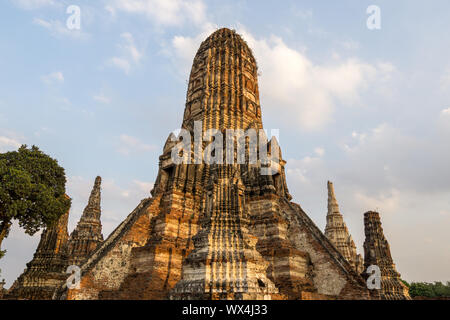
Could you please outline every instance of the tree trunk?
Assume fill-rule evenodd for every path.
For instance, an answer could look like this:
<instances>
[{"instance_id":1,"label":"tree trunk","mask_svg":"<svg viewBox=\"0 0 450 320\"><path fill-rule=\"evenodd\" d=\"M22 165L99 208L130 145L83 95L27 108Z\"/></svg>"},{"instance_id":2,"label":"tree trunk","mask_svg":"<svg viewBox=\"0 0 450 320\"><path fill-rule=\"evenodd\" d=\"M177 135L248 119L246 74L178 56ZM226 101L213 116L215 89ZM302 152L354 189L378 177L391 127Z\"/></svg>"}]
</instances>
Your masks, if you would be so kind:
<instances>
[{"instance_id":1,"label":"tree trunk","mask_svg":"<svg viewBox=\"0 0 450 320\"><path fill-rule=\"evenodd\" d=\"M10 221L4 221L0 223L0 251L1 253L1 248L2 242L7 236L9 234L10 228L12 224Z\"/></svg>"}]
</instances>

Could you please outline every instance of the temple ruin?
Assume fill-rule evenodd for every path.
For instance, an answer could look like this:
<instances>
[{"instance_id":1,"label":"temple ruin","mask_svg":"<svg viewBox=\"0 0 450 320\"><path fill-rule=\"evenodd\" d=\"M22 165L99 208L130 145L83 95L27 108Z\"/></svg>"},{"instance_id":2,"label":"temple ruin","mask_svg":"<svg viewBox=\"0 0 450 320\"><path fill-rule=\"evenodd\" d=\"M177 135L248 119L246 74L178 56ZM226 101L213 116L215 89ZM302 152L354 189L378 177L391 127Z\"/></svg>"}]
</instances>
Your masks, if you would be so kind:
<instances>
[{"instance_id":1,"label":"temple ruin","mask_svg":"<svg viewBox=\"0 0 450 320\"><path fill-rule=\"evenodd\" d=\"M389 295L389 290L399 291L398 280L387 243L378 224L368 218L366 229L365 264L379 263L382 270L395 279L384 282L383 295L372 295L362 275L362 262L340 212L334 193L333 185L329 183L328 213L325 234L319 229L298 204L292 202L286 182L285 163L276 140L260 136L259 141L270 155L279 153L276 163L235 164L175 163L171 152L179 141L172 133L166 142L159 160L159 171L151 196L143 200L104 241L101 233L100 210L100 177L96 180L89 202L77 227L70 237L67 236L67 214L62 217L56 226L50 227L44 232L35 256L9 292L10 298L21 299L220 299L340 299L407 298L406 294ZM189 81L183 120L181 127L191 133L193 140L186 142L195 147L195 125L200 122L202 134L212 129L223 133L227 129L263 129L259 96L257 65L251 50L242 38L234 31L225 28L216 31L202 43L194 59ZM64 269L71 264L79 265L81 269L81 280L79 288L70 288L64 281L68 276ZM262 174L263 170L272 164L276 170L273 174ZM205 145L200 143L201 153L205 153ZM186 153L187 160L195 156L190 153ZM233 149L232 156L237 157L237 152Z\"/></svg>"},{"instance_id":2,"label":"temple ruin","mask_svg":"<svg viewBox=\"0 0 450 320\"><path fill-rule=\"evenodd\" d=\"M397 271L392 258L389 244L385 237L381 224L380 216L378 212L369 211L364 214L365 237L364 248L364 265L365 269L372 265L378 266L381 272L381 288L374 294L379 294L381 299L386 300L398 300L411 299L409 295L407 286L401 281L401 276Z\"/></svg>"},{"instance_id":3,"label":"temple ruin","mask_svg":"<svg viewBox=\"0 0 450 320\"><path fill-rule=\"evenodd\" d=\"M328 206L327 221L325 231L325 235L333 244L359 274L364 272L363 260L360 254L357 254L356 246L344 221L343 215L340 212L339 207L335 195L333 183L328 181L327 185L328 191Z\"/></svg>"}]
</instances>

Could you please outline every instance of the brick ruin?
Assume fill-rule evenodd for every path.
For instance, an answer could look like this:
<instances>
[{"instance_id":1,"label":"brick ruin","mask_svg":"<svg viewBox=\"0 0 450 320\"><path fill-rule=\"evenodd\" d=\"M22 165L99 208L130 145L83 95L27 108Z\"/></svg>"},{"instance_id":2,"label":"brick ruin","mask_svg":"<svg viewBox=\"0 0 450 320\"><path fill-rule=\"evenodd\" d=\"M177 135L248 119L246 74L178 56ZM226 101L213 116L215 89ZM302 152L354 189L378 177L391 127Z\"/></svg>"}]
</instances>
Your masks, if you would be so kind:
<instances>
[{"instance_id":1,"label":"brick ruin","mask_svg":"<svg viewBox=\"0 0 450 320\"><path fill-rule=\"evenodd\" d=\"M379 297L384 300L398 300L411 299L409 295L407 286L401 281L401 276L397 271L391 255L389 244L384 235L381 223L380 216L378 212L369 211L364 214L365 237L364 248L364 266L366 270L370 265L375 265L379 267L381 272L381 289L374 293L381 296Z\"/></svg>"},{"instance_id":2,"label":"brick ruin","mask_svg":"<svg viewBox=\"0 0 450 320\"><path fill-rule=\"evenodd\" d=\"M76 229L67 241L67 219L44 233L37 251L32 261L10 290L10 296L17 299L48 299L51 291L53 299L85 300L94 299L356 299L373 299L360 272L361 261L338 208L333 189L329 184L329 208L326 233L322 233L299 205L291 201L286 182L284 161L276 140L262 140L269 154L277 150L280 154L274 175L261 175L264 164L214 164L174 163L171 156L172 148L177 144L176 137L171 133L160 156L158 175L150 197L143 200L103 242L100 219L100 181L98 177L89 202ZM194 134L195 121L202 121L202 133L212 128L222 132L227 129L262 129L256 61L250 49L242 38L232 30L220 29L207 38L201 45L194 59L189 82L182 128ZM38 258L45 254L52 262L60 250L56 250L57 246L64 247L65 268L71 262L81 265L81 281L79 289L70 289L57 275L69 276L62 271L51 273L51 262ZM65 240L48 242L45 233L50 233ZM54 279L48 290L43 290L46 277ZM380 264L385 258L380 251Z\"/></svg>"},{"instance_id":3,"label":"brick ruin","mask_svg":"<svg viewBox=\"0 0 450 320\"><path fill-rule=\"evenodd\" d=\"M88 203L84 210L82 215L75 229L70 236L67 246L68 265L74 265L81 266L98 246L103 242L102 227L100 218L101 214L101 177L97 177L95 181L93 189L90 195Z\"/></svg>"},{"instance_id":4,"label":"brick ruin","mask_svg":"<svg viewBox=\"0 0 450 320\"><path fill-rule=\"evenodd\" d=\"M69 276L66 272L68 265L75 265L81 266L103 240L101 232L100 213L100 194L101 178L97 177L87 205L79 222L76 228L69 237L68 230L68 225L69 211L61 216L57 222L43 231L39 244L32 260L27 265L27 267L14 283L7 293L6 298L11 299L44 300L48 300L52 299L55 289L62 285Z\"/></svg>"},{"instance_id":5,"label":"brick ruin","mask_svg":"<svg viewBox=\"0 0 450 320\"><path fill-rule=\"evenodd\" d=\"M351 235L350 234L339 208L335 195L333 183L328 181L327 185L328 191L328 210L326 219L327 221L325 231L325 235L333 244L344 257L348 261L349 261L353 268L360 274L364 272L363 260L360 254L357 254L356 246Z\"/></svg>"},{"instance_id":6,"label":"brick ruin","mask_svg":"<svg viewBox=\"0 0 450 320\"><path fill-rule=\"evenodd\" d=\"M4 286L6 283L4 278L1 282L0 280L0 299L3 299L4 294L5 296L6 290L5 288L4 290Z\"/></svg>"},{"instance_id":7,"label":"brick ruin","mask_svg":"<svg viewBox=\"0 0 450 320\"><path fill-rule=\"evenodd\" d=\"M6 297L10 299L25 299L29 300L38 299L51 299L55 288L63 282L67 277L65 273L67 265L67 256L65 248L69 237L67 228L69 211L60 217L55 225L49 227L42 232L41 238L33 258L27 265L27 267L14 283L10 289Z\"/></svg>"}]
</instances>

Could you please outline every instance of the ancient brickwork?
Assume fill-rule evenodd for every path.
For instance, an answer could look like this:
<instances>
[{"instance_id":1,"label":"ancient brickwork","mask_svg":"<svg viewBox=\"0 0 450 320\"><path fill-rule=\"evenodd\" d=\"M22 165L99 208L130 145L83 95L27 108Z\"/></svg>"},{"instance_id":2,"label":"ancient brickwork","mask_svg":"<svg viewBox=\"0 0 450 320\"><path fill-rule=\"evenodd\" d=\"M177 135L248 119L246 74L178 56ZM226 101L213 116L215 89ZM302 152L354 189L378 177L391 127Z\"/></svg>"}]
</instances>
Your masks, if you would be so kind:
<instances>
[{"instance_id":1,"label":"ancient brickwork","mask_svg":"<svg viewBox=\"0 0 450 320\"><path fill-rule=\"evenodd\" d=\"M238 166L230 165L226 166L214 166L209 169L210 178L204 194L200 230L193 238L195 249L183 263L183 277L171 293L171 299L262 299L269 298L279 293L272 281L267 278L266 271L268 264L256 249L257 238L249 233L250 219L245 201L245 189Z\"/></svg>"},{"instance_id":2,"label":"ancient brickwork","mask_svg":"<svg viewBox=\"0 0 450 320\"><path fill-rule=\"evenodd\" d=\"M125 278L129 275L132 249L136 247L141 247L145 245L150 235L150 221L157 211L159 204L159 199L155 198L153 199L144 199L98 248L89 258L80 269L83 275L81 280L80 289L75 289L67 290L66 284L62 286L54 298L61 299L85 300L104 299L111 299L120 298L120 293L117 292Z\"/></svg>"},{"instance_id":3,"label":"ancient brickwork","mask_svg":"<svg viewBox=\"0 0 450 320\"><path fill-rule=\"evenodd\" d=\"M92 191L91 192L88 203L84 210L80 220L75 229L70 236L67 246L68 261L69 265L74 265L81 266L98 246L103 242L102 227L100 218L101 214L101 177L97 177Z\"/></svg>"},{"instance_id":4,"label":"ancient brickwork","mask_svg":"<svg viewBox=\"0 0 450 320\"><path fill-rule=\"evenodd\" d=\"M81 288L68 290L63 285L54 297L60 299L364 299L369 297L364 281L340 253L297 205L291 203L285 176L285 164L278 143L265 145L269 154L278 150L281 158L277 160L275 175L261 175L262 164L212 164L174 163L170 153L176 142L176 137L170 134L160 157L158 174L151 198L144 200L112 234L99 246L82 266ZM228 29L219 29L202 43L195 58L190 78L182 127L190 131L195 140L194 121L202 121L202 133L209 129L261 129L262 125L258 91L256 62L249 48L239 35ZM200 147L204 153L205 144Z\"/></svg>"},{"instance_id":5,"label":"ancient brickwork","mask_svg":"<svg viewBox=\"0 0 450 320\"><path fill-rule=\"evenodd\" d=\"M291 222L291 226L289 234L289 238L297 248L301 248L308 253L311 261L313 281L315 290L321 295L327 299L370 299L369 294L365 283L361 277L356 271L329 240L319 229L298 204L290 202L285 199L282 201L284 210L283 212L287 220Z\"/></svg>"},{"instance_id":6,"label":"ancient brickwork","mask_svg":"<svg viewBox=\"0 0 450 320\"><path fill-rule=\"evenodd\" d=\"M335 195L334 187L332 182L328 181L327 185L328 191L328 210L326 219L327 221L325 231L325 235L334 245L338 250L349 262L356 271L360 274L363 272L363 261L361 255L357 254L356 246L344 220L343 216L340 211Z\"/></svg>"},{"instance_id":7,"label":"ancient brickwork","mask_svg":"<svg viewBox=\"0 0 450 320\"><path fill-rule=\"evenodd\" d=\"M4 298L3 297L6 293L6 289L4 289L4 286L6 283L4 279L1 281L0 282L0 300Z\"/></svg>"},{"instance_id":8,"label":"ancient brickwork","mask_svg":"<svg viewBox=\"0 0 450 320\"><path fill-rule=\"evenodd\" d=\"M380 216L378 212L369 211L364 214L365 237L364 248L364 265L366 270L370 266L374 265L379 267L381 272L381 290L376 290L375 294L379 295L381 299L388 300L394 300L411 299L406 286L401 280L400 274L396 270L396 268L392 258L389 244L384 235L381 223Z\"/></svg>"},{"instance_id":9,"label":"ancient brickwork","mask_svg":"<svg viewBox=\"0 0 450 320\"><path fill-rule=\"evenodd\" d=\"M262 128L261 114L257 76L257 68L256 61L250 49L238 34L227 29L221 29L215 32L202 43L195 57L190 77L183 123L183 127L192 130L194 121L203 121L203 131L209 129L233 129Z\"/></svg>"},{"instance_id":10,"label":"ancient brickwork","mask_svg":"<svg viewBox=\"0 0 450 320\"><path fill-rule=\"evenodd\" d=\"M10 289L7 298L12 299L47 300L51 299L54 292L64 281L67 277L66 271L67 265L67 257L66 246L68 238L67 226L69 211L61 216L55 225L47 228L43 232L37 249L31 262L29 262L23 274L18 278Z\"/></svg>"}]
</instances>

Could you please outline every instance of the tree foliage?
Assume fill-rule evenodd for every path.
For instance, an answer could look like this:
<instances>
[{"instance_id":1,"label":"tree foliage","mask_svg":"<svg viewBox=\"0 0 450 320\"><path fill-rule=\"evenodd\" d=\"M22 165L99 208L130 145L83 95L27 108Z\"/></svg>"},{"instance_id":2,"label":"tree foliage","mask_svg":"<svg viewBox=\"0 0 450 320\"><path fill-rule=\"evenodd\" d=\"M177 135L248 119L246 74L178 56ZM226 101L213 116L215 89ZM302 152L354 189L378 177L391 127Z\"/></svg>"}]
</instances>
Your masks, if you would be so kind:
<instances>
[{"instance_id":1,"label":"tree foliage","mask_svg":"<svg viewBox=\"0 0 450 320\"><path fill-rule=\"evenodd\" d=\"M70 207L70 199L65 196L65 189L66 179L64 169L58 165L58 162L42 152L35 145L28 149L26 145L22 145L17 151L0 154L0 246L3 239L8 236L9 230L13 221L18 221L20 226L24 229L27 234L32 235L41 229L56 222L62 214L66 212Z\"/></svg>"},{"instance_id":2,"label":"tree foliage","mask_svg":"<svg viewBox=\"0 0 450 320\"><path fill-rule=\"evenodd\" d=\"M412 282L409 288L409 293L411 297L418 297L416 296L432 298L443 297L450 297L450 281L445 284L441 282L428 283L424 282L416 282L418 283Z\"/></svg>"}]
</instances>

